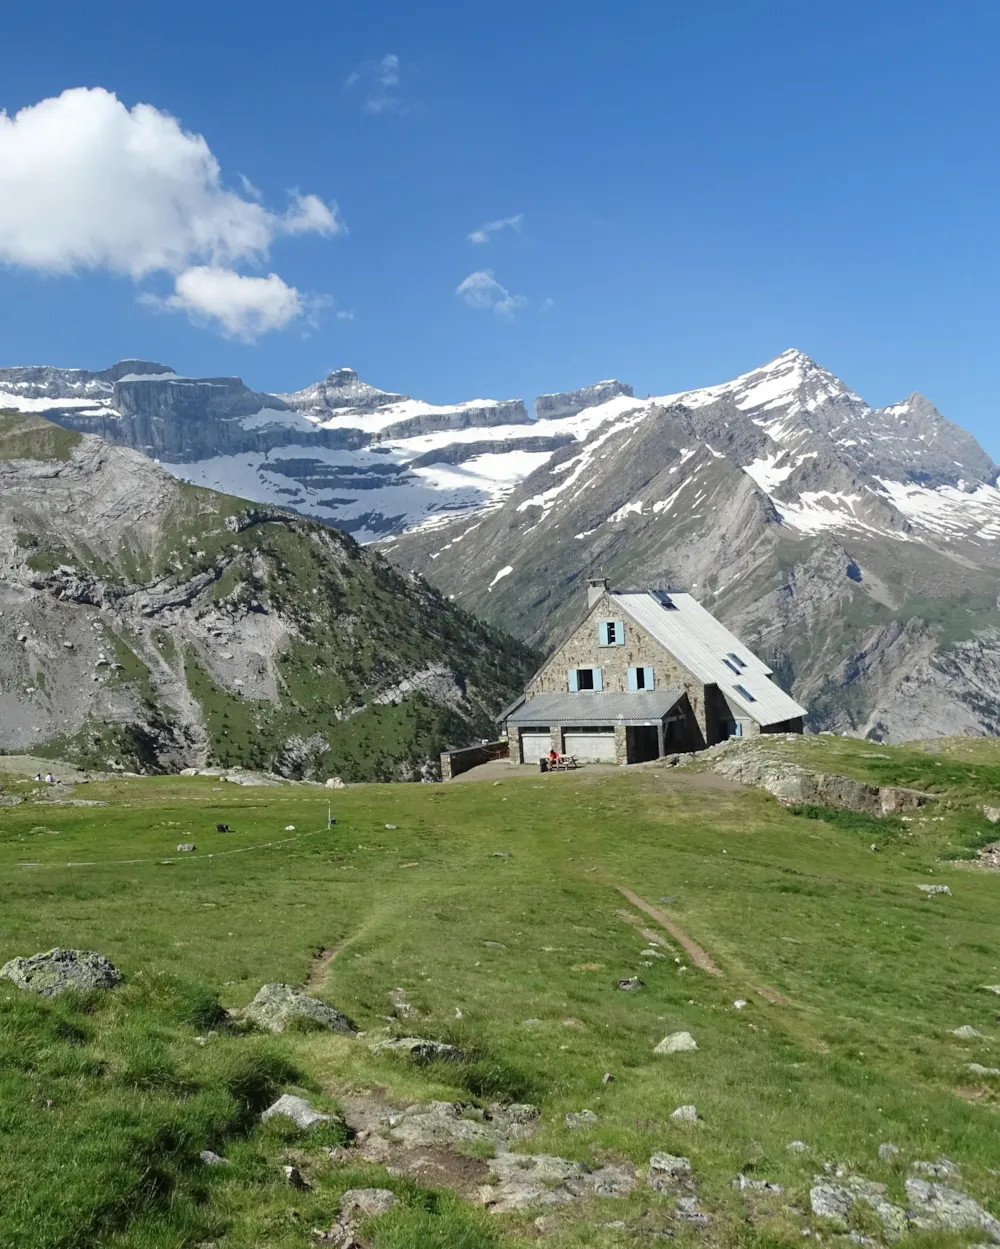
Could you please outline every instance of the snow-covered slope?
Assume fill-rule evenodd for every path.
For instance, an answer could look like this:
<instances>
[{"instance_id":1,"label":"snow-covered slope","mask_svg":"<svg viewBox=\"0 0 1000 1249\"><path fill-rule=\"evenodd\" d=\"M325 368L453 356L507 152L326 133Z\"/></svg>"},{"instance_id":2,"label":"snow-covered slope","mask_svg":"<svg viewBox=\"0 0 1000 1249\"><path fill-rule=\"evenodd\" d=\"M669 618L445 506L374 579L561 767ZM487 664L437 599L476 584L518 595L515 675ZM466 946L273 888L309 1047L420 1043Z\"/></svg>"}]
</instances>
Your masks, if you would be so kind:
<instances>
[{"instance_id":1,"label":"snow-covered slope","mask_svg":"<svg viewBox=\"0 0 1000 1249\"><path fill-rule=\"evenodd\" d=\"M517 485L564 446L586 438L594 429L635 404L626 385L609 381L568 395L544 396L552 416L532 421L523 401L479 399L453 405L436 405L379 390L361 381L351 369L339 369L317 384L287 395L267 395L249 390L236 378L193 379L178 376L165 366L127 361L101 374L49 368L0 370L0 406L45 413L51 420L147 452L178 478L259 501L277 503L349 531L362 542L496 508Z\"/></svg>"},{"instance_id":2,"label":"snow-covered slope","mask_svg":"<svg viewBox=\"0 0 1000 1249\"><path fill-rule=\"evenodd\" d=\"M575 613L583 578L601 570L620 587L671 586L694 593L771 661L800 701L811 707L813 724L898 739L949 731L1000 731L1000 622L996 590L1000 564L1000 496L996 467L975 441L918 395L885 409L873 408L825 369L793 350L731 382L679 394L623 402L580 438L557 451L490 514L405 533L384 545L400 566L417 568L466 607L542 643L555 637Z\"/></svg>"}]
</instances>

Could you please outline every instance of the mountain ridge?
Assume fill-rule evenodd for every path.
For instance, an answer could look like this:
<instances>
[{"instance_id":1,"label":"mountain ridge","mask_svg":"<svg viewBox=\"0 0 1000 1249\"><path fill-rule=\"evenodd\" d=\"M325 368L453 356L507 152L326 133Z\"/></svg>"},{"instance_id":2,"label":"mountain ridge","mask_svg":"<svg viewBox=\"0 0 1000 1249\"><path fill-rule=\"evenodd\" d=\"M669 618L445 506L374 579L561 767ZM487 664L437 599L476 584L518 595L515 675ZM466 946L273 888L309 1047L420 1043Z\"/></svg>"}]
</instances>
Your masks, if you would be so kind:
<instances>
[{"instance_id":1,"label":"mountain ridge","mask_svg":"<svg viewBox=\"0 0 1000 1249\"><path fill-rule=\"evenodd\" d=\"M1000 544L998 469L975 440L918 393L878 409L802 351L791 349L726 383L637 400L627 384L613 380L537 398L534 421L521 399L433 405L370 386L349 369L335 370L314 386L274 397L251 391L236 379L183 379L169 373L120 373L96 404L79 397L71 404L21 391L24 403L47 403L52 419L156 454L175 476L309 515L381 546L403 570L416 569L457 602L535 644L546 645L566 621L571 598L588 573L603 570L636 585L674 584L695 594L753 644L766 649L795 696L813 707L812 726L896 739L940 731L996 732L1000 725L993 659ZM0 392L7 390L12 371L0 370Z\"/></svg>"},{"instance_id":2,"label":"mountain ridge","mask_svg":"<svg viewBox=\"0 0 1000 1249\"><path fill-rule=\"evenodd\" d=\"M283 510L185 485L143 455L30 415L0 415L0 751L50 753L102 770L175 771L192 765L248 766L309 779L414 779L434 776L441 749L490 731L495 708L515 692L536 659L527 648L467 616L416 576L398 573L374 550L363 550L346 534Z\"/></svg>"}]
</instances>

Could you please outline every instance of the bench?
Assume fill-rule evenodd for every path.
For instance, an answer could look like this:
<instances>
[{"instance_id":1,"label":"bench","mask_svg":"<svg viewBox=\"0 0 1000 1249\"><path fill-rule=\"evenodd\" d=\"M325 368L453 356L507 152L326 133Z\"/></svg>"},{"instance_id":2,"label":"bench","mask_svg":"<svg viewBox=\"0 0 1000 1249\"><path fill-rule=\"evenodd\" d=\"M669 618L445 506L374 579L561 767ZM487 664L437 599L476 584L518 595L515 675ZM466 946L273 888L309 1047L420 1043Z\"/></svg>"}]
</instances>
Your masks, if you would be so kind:
<instances>
[{"instance_id":1,"label":"bench","mask_svg":"<svg viewBox=\"0 0 1000 1249\"><path fill-rule=\"evenodd\" d=\"M580 766L575 756L569 755L563 755L554 763L549 764L549 771L558 771L575 770Z\"/></svg>"}]
</instances>

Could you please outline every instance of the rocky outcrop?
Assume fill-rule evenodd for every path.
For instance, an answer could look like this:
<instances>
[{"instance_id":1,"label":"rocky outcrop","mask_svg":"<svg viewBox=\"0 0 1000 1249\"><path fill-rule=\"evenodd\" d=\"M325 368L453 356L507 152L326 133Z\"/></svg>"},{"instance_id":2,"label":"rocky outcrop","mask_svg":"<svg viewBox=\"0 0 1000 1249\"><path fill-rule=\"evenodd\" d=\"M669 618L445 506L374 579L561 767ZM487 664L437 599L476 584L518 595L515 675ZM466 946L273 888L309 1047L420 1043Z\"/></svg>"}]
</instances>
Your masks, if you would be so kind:
<instances>
[{"instance_id":1,"label":"rocky outcrop","mask_svg":"<svg viewBox=\"0 0 1000 1249\"><path fill-rule=\"evenodd\" d=\"M350 1033L357 1032L357 1027L352 1020L334 1008L289 985L277 983L263 986L248 1006L238 1013L238 1017L274 1033L281 1033L298 1022L331 1031Z\"/></svg>"},{"instance_id":2,"label":"rocky outcrop","mask_svg":"<svg viewBox=\"0 0 1000 1249\"><path fill-rule=\"evenodd\" d=\"M606 380L569 392L563 392L541 395L536 398L534 407L536 419L561 419L575 415L587 408L599 405L619 396L634 397L631 385L615 380Z\"/></svg>"},{"instance_id":3,"label":"rocky outcrop","mask_svg":"<svg viewBox=\"0 0 1000 1249\"><path fill-rule=\"evenodd\" d=\"M13 958L0 969L0 977L10 981L19 988L46 997L52 997L69 990L86 991L113 989L123 982L124 976L110 961L95 951L57 948L33 956Z\"/></svg>"},{"instance_id":4,"label":"rocky outcrop","mask_svg":"<svg viewBox=\"0 0 1000 1249\"><path fill-rule=\"evenodd\" d=\"M308 412L322 418L348 410L355 412L371 412L387 406L406 401L410 396L386 392L361 381L354 369L342 368L329 373L323 380L301 390L279 396L289 407Z\"/></svg>"},{"instance_id":5,"label":"rocky outcrop","mask_svg":"<svg viewBox=\"0 0 1000 1249\"><path fill-rule=\"evenodd\" d=\"M794 763L729 751L713 764L713 770L719 774L747 785L763 788L785 806L812 805L849 810L880 816L916 809L933 800L933 796L918 790L892 786L878 786L857 781L845 776L812 771Z\"/></svg>"}]
</instances>

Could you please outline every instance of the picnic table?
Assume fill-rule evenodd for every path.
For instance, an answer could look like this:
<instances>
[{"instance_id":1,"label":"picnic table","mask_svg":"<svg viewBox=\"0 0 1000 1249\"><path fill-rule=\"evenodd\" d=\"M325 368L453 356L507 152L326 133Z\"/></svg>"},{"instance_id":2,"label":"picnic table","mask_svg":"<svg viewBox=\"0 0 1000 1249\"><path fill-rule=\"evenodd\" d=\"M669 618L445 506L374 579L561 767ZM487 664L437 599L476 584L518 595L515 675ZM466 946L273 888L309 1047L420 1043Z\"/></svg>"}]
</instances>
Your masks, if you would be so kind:
<instances>
[{"instance_id":1,"label":"picnic table","mask_svg":"<svg viewBox=\"0 0 1000 1249\"><path fill-rule=\"evenodd\" d=\"M560 755L556 761L549 761L549 771L563 771L576 769L580 766L575 756L569 755Z\"/></svg>"}]
</instances>

